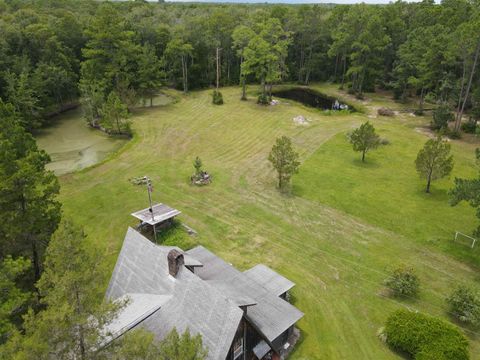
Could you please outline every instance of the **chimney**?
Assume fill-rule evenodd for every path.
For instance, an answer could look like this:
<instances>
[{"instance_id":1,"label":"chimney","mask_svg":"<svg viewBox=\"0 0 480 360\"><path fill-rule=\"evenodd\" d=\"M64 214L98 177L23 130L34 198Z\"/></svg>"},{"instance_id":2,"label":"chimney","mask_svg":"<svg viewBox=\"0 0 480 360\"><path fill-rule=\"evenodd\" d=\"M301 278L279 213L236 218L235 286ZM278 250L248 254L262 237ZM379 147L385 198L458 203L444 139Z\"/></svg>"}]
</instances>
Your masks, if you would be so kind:
<instances>
[{"instance_id":1,"label":"chimney","mask_svg":"<svg viewBox=\"0 0 480 360\"><path fill-rule=\"evenodd\" d=\"M181 253L177 250L173 249L167 254L168 262L169 274L174 277L177 275L181 268L184 264L184 257L182 253Z\"/></svg>"}]
</instances>

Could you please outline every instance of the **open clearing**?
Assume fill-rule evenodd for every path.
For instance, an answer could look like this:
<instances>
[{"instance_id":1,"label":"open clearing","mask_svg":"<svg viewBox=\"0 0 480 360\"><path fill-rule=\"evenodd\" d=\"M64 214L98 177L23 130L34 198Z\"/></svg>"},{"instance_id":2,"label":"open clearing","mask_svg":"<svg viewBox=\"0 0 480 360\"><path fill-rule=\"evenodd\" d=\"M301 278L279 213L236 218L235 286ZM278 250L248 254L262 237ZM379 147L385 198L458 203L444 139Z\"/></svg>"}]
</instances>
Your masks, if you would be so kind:
<instances>
[{"instance_id":1,"label":"open clearing","mask_svg":"<svg viewBox=\"0 0 480 360\"><path fill-rule=\"evenodd\" d=\"M129 213L147 206L146 189L130 184L129 178L147 175L154 181L154 199L183 211L180 219L200 233L195 240L243 270L260 262L270 266L296 283L293 293L295 305L306 314L300 322L303 338L291 359L399 359L375 335L393 309L404 306L445 317L444 295L458 282L476 283L479 251L452 245L454 230L469 232L476 226L474 211L465 204L450 208L447 193L455 176L475 176L474 145L452 140L455 162L452 178L434 183L430 197L423 193L423 183L416 175L413 161L427 137L414 129L428 124L428 119L403 114L393 118L375 118L374 108L381 106L402 107L377 94L372 102L351 102L367 113L326 117L320 111L282 100L277 106L262 107L255 104L255 97L251 94L248 102L240 102L240 90L236 88L222 89L226 105L211 105L211 91L194 92L186 96L175 93L180 101L166 106L138 110L133 117L134 139L109 160L92 168L61 177L64 212L85 226L90 240L105 250L106 271L111 272L128 225L136 225ZM289 135L301 155L302 167L293 180L293 195L283 196L275 189L276 179L266 159L276 136ZM401 263L412 265L421 277L420 299L398 301L385 296L382 282L390 268ZM345 133L368 119L372 121L382 137L388 138L391 143L367 155L367 164L362 164L345 140ZM193 159L198 155L214 178L212 185L199 188L189 185ZM468 331L473 358L480 358L480 342L476 333ZM292 119L300 114L309 119L309 126L296 126ZM318 85L317 89L333 94L338 93L334 86Z\"/></svg>"}]
</instances>

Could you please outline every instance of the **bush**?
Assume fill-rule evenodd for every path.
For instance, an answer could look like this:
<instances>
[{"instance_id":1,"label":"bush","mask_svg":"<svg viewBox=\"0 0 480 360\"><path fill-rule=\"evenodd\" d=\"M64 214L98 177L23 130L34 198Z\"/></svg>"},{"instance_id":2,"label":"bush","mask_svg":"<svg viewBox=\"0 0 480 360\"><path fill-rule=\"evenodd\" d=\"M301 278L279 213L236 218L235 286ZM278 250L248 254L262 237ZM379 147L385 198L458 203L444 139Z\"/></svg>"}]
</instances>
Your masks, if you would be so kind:
<instances>
[{"instance_id":1,"label":"bush","mask_svg":"<svg viewBox=\"0 0 480 360\"><path fill-rule=\"evenodd\" d=\"M260 94L258 98L257 103L263 105L268 105L269 103L268 96L267 96L263 94Z\"/></svg>"},{"instance_id":2,"label":"bush","mask_svg":"<svg viewBox=\"0 0 480 360\"><path fill-rule=\"evenodd\" d=\"M462 137L460 131L451 130L447 130L449 131L446 131L446 135L451 139L460 139Z\"/></svg>"},{"instance_id":3,"label":"bush","mask_svg":"<svg viewBox=\"0 0 480 360\"><path fill-rule=\"evenodd\" d=\"M389 316L383 334L386 338L386 343L396 350L408 353L416 360L469 360L468 345L468 341L461 331L455 326L443 320L419 313L412 312L407 310L398 310Z\"/></svg>"},{"instance_id":4,"label":"bush","mask_svg":"<svg viewBox=\"0 0 480 360\"><path fill-rule=\"evenodd\" d=\"M456 318L462 322L470 324L476 326L480 325L480 299L478 295L471 289L465 286L459 286L454 290L446 300L449 305L449 310L452 315Z\"/></svg>"},{"instance_id":5,"label":"bush","mask_svg":"<svg viewBox=\"0 0 480 360\"><path fill-rule=\"evenodd\" d=\"M448 122L455 120L453 112L451 112L449 106L447 105L441 105L433 111L433 119L431 125L432 129L437 130L445 128L449 127L448 126Z\"/></svg>"},{"instance_id":6,"label":"bush","mask_svg":"<svg viewBox=\"0 0 480 360\"><path fill-rule=\"evenodd\" d=\"M381 107L377 110L377 114L381 116L394 116L394 111L390 109Z\"/></svg>"},{"instance_id":7,"label":"bush","mask_svg":"<svg viewBox=\"0 0 480 360\"><path fill-rule=\"evenodd\" d=\"M212 100L213 104L217 105L221 105L224 104L222 93L220 91L214 90L212 94Z\"/></svg>"},{"instance_id":8,"label":"bush","mask_svg":"<svg viewBox=\"0 0 480 360\"><path fill-rule=\"evenodd\" d=\"M471 119L467 122L462 124L462 130L467 133L475 134L476 132L477 125L477 121Z\"/></svg>"},{"instance_id":9,"label":"bush","mask_svg":"<svg viewBox=\"0 0 480 360\"><path fill-rule=\"evenodd\" d=\"M390 145L390 140L386 138L381 138L380 140L380 144L383 145Z\"/></svg>"},{"instance_id":10,"label":"bush","mask_svg":"<svg viewBox=\"0 0 480 360\"><path fill-rule=\"evenodd\" d=\"M385 284L388 288L392 290L393 294L398 297L407 296L413 296L417 295L419 287L419 280L417 276L412 268L403 267L399 267L393 271L391 275L385 280Z\"/></svg>"}]
</instances>

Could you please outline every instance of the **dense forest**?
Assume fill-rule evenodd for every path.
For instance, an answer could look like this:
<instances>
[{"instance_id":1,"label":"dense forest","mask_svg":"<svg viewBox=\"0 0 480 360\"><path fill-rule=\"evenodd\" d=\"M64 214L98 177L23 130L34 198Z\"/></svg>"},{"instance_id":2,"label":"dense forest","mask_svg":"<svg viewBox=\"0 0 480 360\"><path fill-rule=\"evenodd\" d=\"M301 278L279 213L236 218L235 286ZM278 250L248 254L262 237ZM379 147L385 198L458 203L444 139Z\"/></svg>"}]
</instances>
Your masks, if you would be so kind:
<instances>
[{"instance_id":1,"label":"dense forest","mask_svg":"<svg viewBox=\"0 0 480 360\"><path fill-rule=\"evenodd\" d=\"M185 90L214 86L217 79L216 55L218 49L220 86L259 82L264 85L264 94L274 84L284 81L306 84L313 81L333 81L360 97L365 93L380 88L392 90L396 99L403 101L417 95L420 112L425 101L447 105L457 112L457 131L464 111L473 109L478 118L480 98L479 76L475 71L478 66L480 47L480 6L477 0L444 0L439 6L432 1L417 3L396 2L385 6L364 5L240 5L153 3L138 1L112 3L68 0L18 1L5 0L0 3L2 38L0 42L0 97L14 106L28 130L46 124L51 115L75 105L81 98L87 119L92 125L116 109L121 112L141 101L148 101L161 86L173 86Z\"/></svg>"}]
</instances>

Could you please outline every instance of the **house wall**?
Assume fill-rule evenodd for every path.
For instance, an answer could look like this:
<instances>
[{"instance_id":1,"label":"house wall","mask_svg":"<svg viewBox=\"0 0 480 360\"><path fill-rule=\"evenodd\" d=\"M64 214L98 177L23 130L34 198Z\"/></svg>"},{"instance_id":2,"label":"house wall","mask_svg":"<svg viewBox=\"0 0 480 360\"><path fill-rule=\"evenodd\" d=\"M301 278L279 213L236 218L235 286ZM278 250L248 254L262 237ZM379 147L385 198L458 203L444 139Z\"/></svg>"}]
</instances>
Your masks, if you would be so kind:
<instances>
[{"instance_id":1,"label":"house wall","mask_svg":"<svg viewBox=\"0 0 480 360\"><path fill-rule=\"evenodd\" d=\"M294 328L294 326L292 326L289 328L275 339L272 343L273 346L275 351L280 352L283 348L284 345L287 341L289 337L293 332Z\"/></svg>"},{"instance_id":2,"label":"house wall","mask_svg":"<svg viewBox=\"0 0 480 360\"><path fill-rule=\"evenodd\" d=\"M234 338L227 357L226 356L226 360L256 360L256 358L253 352L253 348L263 339L257 331L243 318L239 325ZM234 357L234 349L236 345L240 339L243 339L243 355L236 359Z\"/></svg>"}]
</instances>

